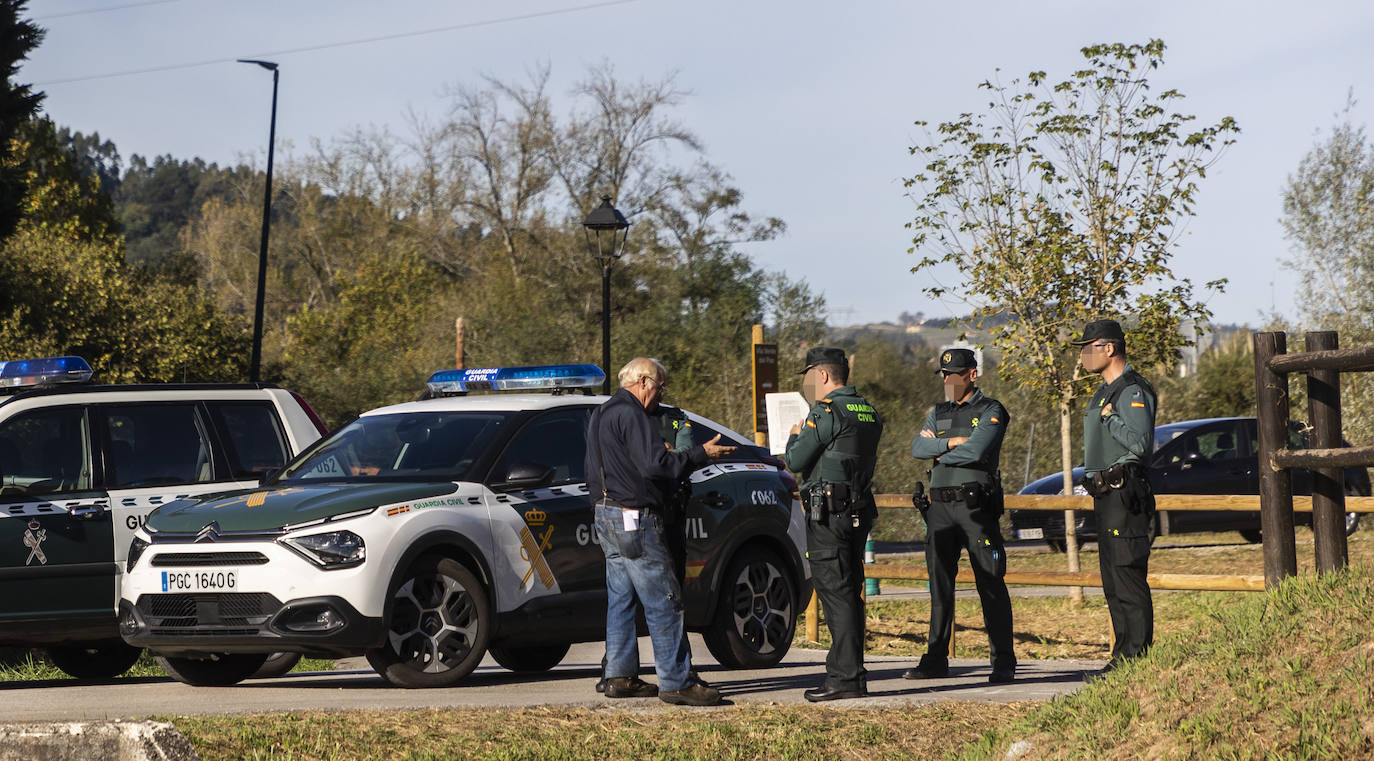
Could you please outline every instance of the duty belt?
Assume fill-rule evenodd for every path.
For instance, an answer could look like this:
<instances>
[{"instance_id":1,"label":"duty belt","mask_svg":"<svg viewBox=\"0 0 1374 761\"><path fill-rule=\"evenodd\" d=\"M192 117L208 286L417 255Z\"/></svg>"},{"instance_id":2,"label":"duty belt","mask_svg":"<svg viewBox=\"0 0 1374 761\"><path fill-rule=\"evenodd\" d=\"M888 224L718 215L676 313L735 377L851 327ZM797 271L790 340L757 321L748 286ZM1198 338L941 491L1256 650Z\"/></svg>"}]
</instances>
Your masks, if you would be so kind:
<instances>
[{"instance_id":1,"label":"duty belt","mask_svg":"<svg viewBox=\"0 0 1374 761\"><path fill-rule=\"evenodd\" d=\"M1084 487L1093 496L1102 496L1114 489L1121 488L1129 479L1146 477L1145 469L1141 464L1134 462L1116 463L1104 470L1085 475Z\"/></svg>"},{"instance_id":2,"label":"duty belt","mask_svg":"<svg viewBox=\"0 0 1374 761\"><path fill-rule=\"evenodd\" d=\"M930 490L931 497L936 501L950 503L963 501L963 491L961 487L932 487Z\"/></svg>"}]
</instances>

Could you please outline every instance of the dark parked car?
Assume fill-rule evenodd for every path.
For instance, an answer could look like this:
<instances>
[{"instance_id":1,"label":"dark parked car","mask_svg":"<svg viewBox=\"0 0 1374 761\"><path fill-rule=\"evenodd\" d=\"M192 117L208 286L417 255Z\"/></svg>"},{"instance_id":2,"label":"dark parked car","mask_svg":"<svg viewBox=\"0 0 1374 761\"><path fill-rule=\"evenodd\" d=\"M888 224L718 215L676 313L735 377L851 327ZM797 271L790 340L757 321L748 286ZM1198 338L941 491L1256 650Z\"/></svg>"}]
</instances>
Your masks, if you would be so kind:
<instances>
[{"instance_id":1,"label":"dark parked car","mask_svg":"<svg viewBox=\"0 0 1374 761\"><path fill-rule=\"evenodd\" d=\"M1258 494L1257 424L1255 418L1218 418L1186 421L1157 426L1154 443L1155 451L1150 468L1150 480L1156 494ZM1259 512L1213 511L1160 511L1156 520L1156 533L1172 534L1190 532L1237 531L1250 542L1261 541ZM1062 512L1010 510L1013 539L1043 539L1056 551L1064 548L1064 518ZM1368 496L1371 492L1370 479L1366 468L1348 468L1345 472L1345 490L1348 495ZM1062 494L1062 475L1057 473L1027 484L1019 494ZM1076 532L1080 540L1095 540L1095 522L1091 511L1076 512ZM1310 475L1305 469L1292 470L1293 494L1310 495ZM1305 424L1290 421L1290 447L1306 447ZM1084 495L1082 466L1073 469L1074 493ZM1346 513L1346 534L1354 533L1358 524L1358 514ZM1311 513L1297 513L1294 518L1299 525L1310 525Z\"/></svg>"}]
</instances>

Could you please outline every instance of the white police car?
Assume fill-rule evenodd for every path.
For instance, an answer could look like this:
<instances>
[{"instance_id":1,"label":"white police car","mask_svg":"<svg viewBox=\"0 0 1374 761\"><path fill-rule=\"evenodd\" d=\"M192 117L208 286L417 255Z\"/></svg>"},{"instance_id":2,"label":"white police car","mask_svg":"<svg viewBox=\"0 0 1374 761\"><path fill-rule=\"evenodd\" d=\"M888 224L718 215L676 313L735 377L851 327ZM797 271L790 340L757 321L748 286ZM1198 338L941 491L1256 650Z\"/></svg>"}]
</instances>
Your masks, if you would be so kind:
<instances>
[{"instance_id":1,"label":"white police car","mask_svg":"<svg viewBox=\"0 0 1374 761\"><path fill-rule=\"evenodd\" d=\"M488 650L501 665L517 671L545 671L560 662L572 642L603 640L605 610L604 557L597 543L583 471L588 417L606 397L558 393L568 388L600 386L605 377L594 364L457 371L435 374L429 385L434 392L551 389L556 393L447 396L372 410L311 448L260 489L163 506L150 516L130 551L120 610L120 631L128 643L152 649L170 675L194 685L232 685L253 672L271 650L342 656L362 654L387 681L406 687L450 686L464 679ZM697 443L720 433L738 452L691 474L692 495L687 509L686 614L688 628L702 632L714 656L727 665L767 666L779 662L790 646L798 612L810 590L802 518L792 477L764 450L705 418L689 416Z\"/></svg>"},{"instance_id":2,"label":"white police car","mask_svg":"<svg viewBox=\"0 0 1374 761\"><path fill-rule=\"evenodd\" d=\"M57 667L77 678L107 678L125 672L139 654L120 640L115 615L126 552L136 529L156 506L184 497L249 487L321 436L325 428L297 395L263 384L90 385L91 366L77 356L0 362L0 390L18 392L0 399L0 645L45 649Z\"/></svg>"}]
</instances>

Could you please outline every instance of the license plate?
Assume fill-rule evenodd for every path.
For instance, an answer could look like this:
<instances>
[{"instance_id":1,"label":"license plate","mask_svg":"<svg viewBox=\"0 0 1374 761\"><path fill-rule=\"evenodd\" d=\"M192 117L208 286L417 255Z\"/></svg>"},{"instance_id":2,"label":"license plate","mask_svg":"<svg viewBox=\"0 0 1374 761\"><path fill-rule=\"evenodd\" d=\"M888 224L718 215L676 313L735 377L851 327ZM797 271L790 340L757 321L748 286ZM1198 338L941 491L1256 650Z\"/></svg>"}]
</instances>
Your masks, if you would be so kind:
<instances>
[{"instance_id":1,"label":"license plate","mask_svg":"<svg viewBox=\"0 0 1374 761\"><path fill-rule=\"evenodd\" d=\"M1033 528L1029 529L1021 529L1016 532L1019 539L1043 539L1044 536L1043 529L1039 528Z\"/></svg>"},{"instance_id":2,"label":"license plate","mask_svg":"<svg viewBox=\"0 0 1374 761\"><path fill-rule=\"evenodd\" d=\"M162 592L207 591L233 591L237 586L237 572L230 570L205 570L199 571L162 572Z\"/></svg>"}]
</instances>

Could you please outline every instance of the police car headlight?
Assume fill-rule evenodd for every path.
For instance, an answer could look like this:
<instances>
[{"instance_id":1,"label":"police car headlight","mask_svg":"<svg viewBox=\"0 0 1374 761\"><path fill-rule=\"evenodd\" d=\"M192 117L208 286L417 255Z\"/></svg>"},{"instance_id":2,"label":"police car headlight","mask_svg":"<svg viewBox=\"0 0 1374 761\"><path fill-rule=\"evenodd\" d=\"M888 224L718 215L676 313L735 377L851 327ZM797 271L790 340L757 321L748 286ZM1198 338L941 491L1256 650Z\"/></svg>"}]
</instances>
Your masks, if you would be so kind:
<instances>
[{"instance_id":1,"label":"police car headlight","mask_svg":"<svg viewBox=\"0 0 1374 761\"><path fill-rule=\"evenodd\" d=\"M362 563L365 558L365 544L362 537L351 531L339 531L288 538L280 540L283 544L317 565L328 570L349 567Z\"/></svg>"},{"instance_id":2,"label":"police car headlight","mask_svg":"<svg viewBox=\"0 0 1374 761\"><path fill-rule=\"evenodd\" d=\"M126 572L131 572L137 561L149 545L149 542L137 536L134 536L129 548L126 563Z\"/></svg>"}]
</instances>

